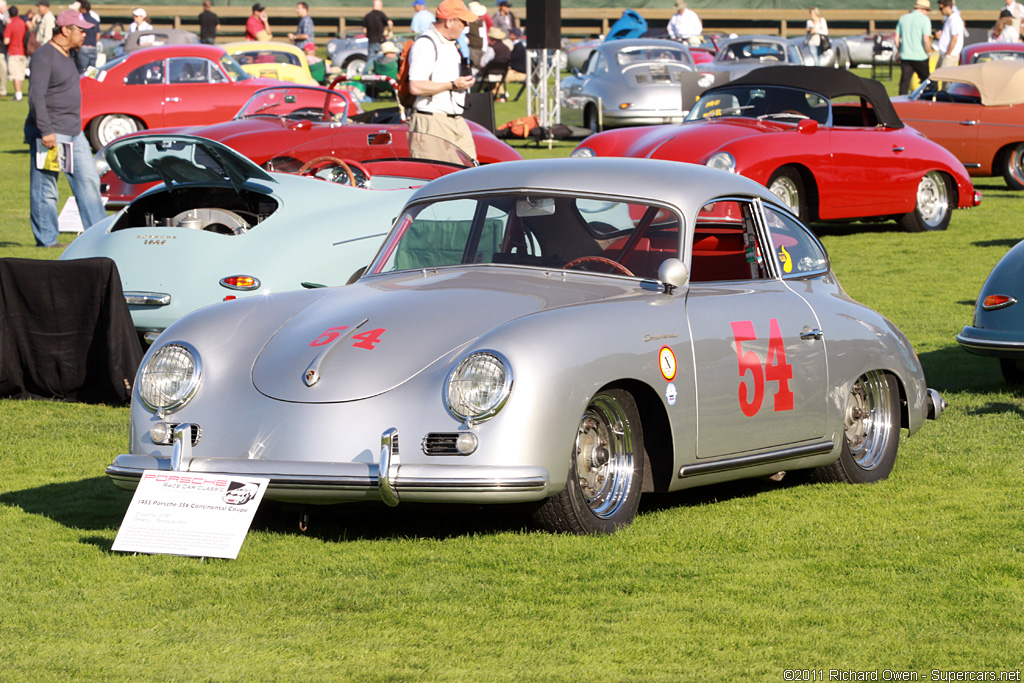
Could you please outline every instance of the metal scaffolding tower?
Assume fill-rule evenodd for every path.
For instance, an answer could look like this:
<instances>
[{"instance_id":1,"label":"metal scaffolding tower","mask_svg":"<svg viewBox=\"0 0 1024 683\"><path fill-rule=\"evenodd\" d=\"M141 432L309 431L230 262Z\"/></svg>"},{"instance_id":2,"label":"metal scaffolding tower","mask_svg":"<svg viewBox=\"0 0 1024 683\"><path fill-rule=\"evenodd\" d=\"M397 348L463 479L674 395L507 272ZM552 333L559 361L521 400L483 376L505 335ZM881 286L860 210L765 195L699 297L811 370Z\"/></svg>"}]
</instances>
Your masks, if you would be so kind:
<instances>
[{"instance_id":1,"label":"metal scaffolding tower","mask_svg":"<svg viewBox=\"0 0 1024 683\"><path fill-rule=\"evenodd\" d=\"M561 50L527 49L527 115L537 115L538 125L548 132L547 140L550 148L552 140L550 132L553 125L561 122L559 101Z\"/></svg>"}]
</instances>

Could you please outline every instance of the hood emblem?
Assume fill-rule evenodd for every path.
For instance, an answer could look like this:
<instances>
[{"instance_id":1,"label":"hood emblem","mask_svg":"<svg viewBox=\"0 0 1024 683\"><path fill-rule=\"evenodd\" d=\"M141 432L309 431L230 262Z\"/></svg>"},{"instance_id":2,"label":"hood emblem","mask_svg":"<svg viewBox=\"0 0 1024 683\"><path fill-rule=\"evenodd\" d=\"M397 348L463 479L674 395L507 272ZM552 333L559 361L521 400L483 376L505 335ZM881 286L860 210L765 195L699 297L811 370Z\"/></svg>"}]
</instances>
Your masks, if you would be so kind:
<instances>
[{"instance_id":1,"label":"hood emblem","mask_svg":"<svg viewBox=\"0 0 1024 683\"><path fill-rule=\"evenodd\" d=\"M367 322L370 319L366 318L346 332L345 334L338 335L335 339L325 346L323 346L317 355L313 359L305 371L303 377L303 381L307 387L312 387L319 381L320 377L319 369L327 356L340 342L348 338Z\"/></svg>"}]
</instances>

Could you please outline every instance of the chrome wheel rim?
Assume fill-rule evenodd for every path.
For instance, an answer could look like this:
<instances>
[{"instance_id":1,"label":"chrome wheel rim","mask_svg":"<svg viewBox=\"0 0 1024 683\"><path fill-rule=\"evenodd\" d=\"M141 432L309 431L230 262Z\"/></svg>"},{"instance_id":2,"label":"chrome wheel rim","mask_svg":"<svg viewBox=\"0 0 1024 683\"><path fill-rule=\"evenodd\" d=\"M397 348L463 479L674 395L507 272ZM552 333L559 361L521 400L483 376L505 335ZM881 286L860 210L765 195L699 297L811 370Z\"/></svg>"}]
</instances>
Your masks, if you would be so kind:
<instances>
[{"instance_id":1,"label":"chrome wheel rim","mask_svg":"<svg viewBox=\"0 0 1024 683\"><path fill-rule=\"evenodd\" d=\"M917 190L917 209L922 222L930 228L940 226L949 210L949 202L946 183L937 171L928 172L922 179Z\"/></svg>"},{"instance_id":2,"label":"chrome wheel rim","mask_svg":"<svg viewBox=\"0 0 1024 683\"><path fill-rule=\"evenodd\" d=\"M109 115L103 119L99 128L98 135L101 146L109 144L112 141L130 133L136 132L138 128L134 120L130 117L122 115Z\"/></svg>"},{"instance_id":3,"label":"chrome wheel rim","mask_svg":"<svg viewBox=\"0 0 1024 683\"><path fill-rule=\"evenodd\" d=\"M792 212L797 213L799 205L799 191L793 179L787 176L781 176L773 180L768 190L781 200Z\"/></svg>"},{"instance_id":4,"label":"chrome wheel rim","mask_svg":"<svg viewBox=\"0 0 1024 683\"><path fill-rule=\"evenodd\" d=\"M575 473L583 496L592 512L601 519L613 517L627 501L635 472L632 432L624 411L618 401L606 395L599 395L593 399L580 421L575 446Z\"/></svg>"},{"instance_id":5,"label":"chrome wheel rim","mask_svg":"<svg viewBox=\"0 0 1024 683\"><path fill-rule=\"evenodd\" d=\"M845 438L851 454L856 464L863 470L874 470L882 460L888 445L895 426L892 422L892 410L888 385L883 374L877 371L872 371L860 377L851 388L846 410L845 423Z\"/></svg>"},{"instance_id":6,"label":"chrome wheel rim","mask_svg":"<svg viewBox=\"0 0 1024 683\"><path fill-rule=\"evenodd\" d=\"M352 79L363 74L366 66L366 61L361 59L353 59L346 66L346 76L348 79Z\"/></svg>"},{"instance_id":7,"label":"chrome wheel rim","mask_svg":"<svg viewBox=\"0 0 1024 683\"><path fill-rule=\"evenodd\" d=\"M1019 184L1024 184L1024 145L1019 145L1010 152L1009 172L1016 180Z\"/></svg>"}]
</instances>

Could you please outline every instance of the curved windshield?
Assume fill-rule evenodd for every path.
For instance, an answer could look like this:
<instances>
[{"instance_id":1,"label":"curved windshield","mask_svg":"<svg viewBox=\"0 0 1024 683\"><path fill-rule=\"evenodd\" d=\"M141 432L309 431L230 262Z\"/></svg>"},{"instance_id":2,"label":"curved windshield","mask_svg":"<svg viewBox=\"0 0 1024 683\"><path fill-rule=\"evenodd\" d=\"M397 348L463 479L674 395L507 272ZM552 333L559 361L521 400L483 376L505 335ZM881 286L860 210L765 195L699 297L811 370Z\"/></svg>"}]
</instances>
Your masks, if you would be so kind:
<instances>
[{"instance_id":1,"label":"curved windshield","mask_svg":"<svg viewBox=\"0 0 1024 683\"><path fill-rule=\"evenodd\" d=\"M680 221L677 215L659 206L595 198L542 195L502 194L478 198L451 199L413 206L402 217L368 272L375 273L471 264L494 264L587 270L599 273L654 279L663 260L679 256Z\"/></svg>"},{"instance_id":2,"label":"curved windshield","mask_svg":"<svg viewBox=\"0 0 1024 683\"><path fill-rule=\"evenodd\" d=\"M615 54L616 63L622 66L644 63L659 63L672 64L692 69L693 65L692 57L685 48L671 46L636 46L619 49Z\"/></svg>"},{"instance_id":3,"label":"curved windshield","mask_svg":"<svg viewBox=\"0 0 1024 683\"><path fill-rule=\"evenodd\" d=\"M345 95L339 92L316 88L287 86L262 89L253 94L233 118L240 119L258 116L281 117L290 119L332 123L344 123L347 119L349 101Z\"/></svg>"},{"instance_id":4,"label":"curved windshield","mask_svg":"<svg viewBox=\"0 0 1024 683\"><path fill-rule=\"evenodd\" d=\"M983 63L992 61L1009 60L1024 60L1024 51L1008 50L990 50L975 54L972 63Z\"/></svg>"},{"instance_id":5,"label":"curved windshield","mask_svg":"<svg viewBox=\"0 0 1024 683\"><path fill-rule=\"evenodd\" d=\"M297 66L301 66L299 57L295 54L282 50L259 49L261 50L249 50L239 51L232 53L232 57L241 65L279 64Z\"/></svg>"},{"instance_id":6,"label":"curved windshield","mask_svg":"<svg viewBox=\"0 0 1024 683\"><path fill-rule=\"evenodd\" d=\"M246 80L251 77L238 63L232 56L226 54L220 58L221 67L228 75L231 80L235 82Z\"/></svg>"},{"instance_id":7,"label":"curved windshield","mask_svg":"<svg viewBox=\"0 0 1024 683\"><path fill-rule=\"evenodd\" d=\"M725 117L740 117L781 120L796 123L803 119L812 119L823 125L828 122L830 110L829 101L816 93L795 88L751 85L719 88L704 94L685 119L689 121Z\"/></svg>"},{"instance_id":8,"label":"curved windshield","mask_svg":"<svg viewBox=\"0 0 1024 683\"><path fill-rule=\"evenodd\" d=\"M750 60L764 63L787 62L786 51L786 44L774 41L754 40L732 42L722 47L716 57L716 62L746 61Z\"/></svg>"}]
</instances>

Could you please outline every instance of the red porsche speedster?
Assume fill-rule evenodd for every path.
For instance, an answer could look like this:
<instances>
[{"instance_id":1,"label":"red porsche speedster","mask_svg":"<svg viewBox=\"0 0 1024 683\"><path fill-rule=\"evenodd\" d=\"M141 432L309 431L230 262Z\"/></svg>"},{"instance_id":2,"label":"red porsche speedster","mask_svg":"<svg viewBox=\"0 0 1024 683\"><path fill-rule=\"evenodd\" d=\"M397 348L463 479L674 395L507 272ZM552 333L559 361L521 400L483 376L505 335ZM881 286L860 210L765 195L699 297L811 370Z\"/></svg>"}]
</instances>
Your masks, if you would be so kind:
<instances>
[{"instance_id":1,"label":"red porsche speedster","mask_svg":"<svg viewBox=\"0 0 1024 683\"><path fill-rule=\"evenodd\" d=\"M120 136L140 130L159 127L210 124L228 120L258 89L282 83L276 80L250 76L221 46L194 44L152 47L137 51L109 62L81 79L83 127L94 149L98 149Z\"/></svg>"},{"instance_id":2,"label":"red porsche speedster","mask_svg":"<svg viewBox=\"0 0 1024 683\"><path fill-rule=\"evenodd\" d=\"M902 123L881 84L841 70L819 67L764 67L728 84L706 91L682 124L608 131L589 137L573 152L573 156L614 156L654 158L702 164L743 175L764 184L805 220L897 219L907 231L942 230L949 225L952 209L976 206L981 202L963 165L948 151Z\"/></svg>"},{"instance_id":3,"label":"red porsche speedster","mask_svg":"<svg viewBox=\"0 0 1024 683\"><path fill-rule=\"evenodd\" d=\"M902 119L929 138L952 152L964 165L972 176L1003 176L1008 187L1015 190L1024 190L1024 118L1021 114L1021 106L1024 102L1024 60L995 60L937 69L922 86L909 95L893 99L893 104Z\"/></svg>"},{"instance_id":4,"label":"red porsche speedster","mask_svg":"<svg viewBox=\"0 0 1024 683\"><path fill-rule=\"evenodd\" d=\"M378 160L381 147L372 141L377 134L393 132L402 140L408 131L408 124L372 123L353 123L350 117L351 103L346 93L331 89L276 82L275 86L259 90L238 110L233 119L210 126L166 128L149 132L196 135L225 144L267 170L296 173L308 162L325 157L357 163ZM484 164L523 159L519 153L478 124L470 121L479 163ZM100 154L101 188L110 209L123 207L151 185L128 185L105 167ZM426 169L438 167L416 164L414 178L428 180L437 175L422 175ZM436 159L440 164L453 163L458 169L465 166L463 159ZM388 148L388 159L394 156L393 146Z\"/></svg>"}]
</instances>

